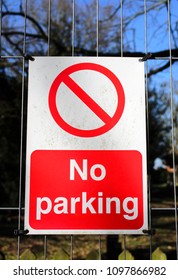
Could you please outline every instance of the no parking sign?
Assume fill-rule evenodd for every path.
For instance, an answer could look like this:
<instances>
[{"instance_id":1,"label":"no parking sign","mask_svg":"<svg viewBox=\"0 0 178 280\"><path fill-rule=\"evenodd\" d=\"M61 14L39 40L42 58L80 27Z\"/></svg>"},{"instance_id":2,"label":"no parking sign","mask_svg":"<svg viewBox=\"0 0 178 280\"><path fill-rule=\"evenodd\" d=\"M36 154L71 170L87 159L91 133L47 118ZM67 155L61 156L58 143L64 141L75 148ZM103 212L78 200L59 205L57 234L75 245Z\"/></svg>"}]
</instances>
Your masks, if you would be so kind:
<instances>
[{"instance_id":1,"label":"no parking sign","mask_svg":"<svg viewBox=\"0 0 178 280\"><path fill-rule=\"evenodd\" d=\"M49 96L49 106L51 113L55 120L59 125L62 128L71 134L82 137L92 137L100 135L106 132L112 128L118 121L122 114L124 107L124 102L125 98L123 89L121 84L118 78L107 68L95 63L79 63L71 66L63 70L57 77L54 81L50 89ZM71 91L74 94L99 118L105 124L95 129L90 129L90 130L75 128L70 125L60 116L60 112L58 112L56 101L56 96L59 88L59 95L60 93L60 86L63 82ZM113 85L117 94L117 101L114 115L111 116L97 104L94 99L91 98L89 94L85 92L85 90L80 87L80 85L75 82L70 76L73 73L77 73L80 77L80 71L86 71L87 69L91 76L91 71L95 71L94 74L95 76L97 71L102 75L104 75L106 79L110 81ZM80 111L77 110L76 114L80 114ZM102 93L98 94L102 97Z\"/></svg>"},{"instance_id":2,"label":"no parking sign","mask_svg":"<svg viewBox=\"0 0 178 280\"><path fill-rule=\"evenodd\" d=\"M136 233L141 234L147 227L147 201L146 178L146 144L145 111L144 65L134 58L72 57L35 57L35 60L29 62L29 80L28 103L26 176L25 228L32 234L76 234L80 233L109 234Z\"/></svg>"}]
</instances>

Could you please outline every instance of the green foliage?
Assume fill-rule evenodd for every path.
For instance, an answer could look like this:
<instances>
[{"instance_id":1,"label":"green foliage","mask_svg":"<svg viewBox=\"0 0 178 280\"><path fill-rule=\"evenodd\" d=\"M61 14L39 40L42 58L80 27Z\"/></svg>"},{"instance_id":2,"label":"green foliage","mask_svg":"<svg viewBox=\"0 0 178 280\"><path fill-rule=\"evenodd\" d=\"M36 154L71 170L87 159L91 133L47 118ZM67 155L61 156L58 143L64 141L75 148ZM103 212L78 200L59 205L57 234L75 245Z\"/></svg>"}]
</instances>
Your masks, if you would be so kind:
<instances>
[{"instance_id":1,"label":"green foliage","mask_svg":"<svg viewBox=\"0 0 178 280\"><path fill-rule=\"evenodd\" d=\"M165 253L159 248L157 248L152 254L152 260L167 260L167 257Z\"/></svg>"},{"instance_id":2,"label":"green foliage","mask_svg":"<svg viewBox=\"0 0 178 280\"><path fill-rule=\"evenodd\" d=\"M48 246L48 248L47 259L52 260L70 260L70 254L64 249L55 247L54 249L52 246ZM41 248L36 247L36 251L35 249L35 245L34 247L25 249L21 254L20 256L20 260L39 260L44 259L43 251L41 251ZM158 247L157 247L152 254L152 260L167 260L167 255ZM136 251L136 247L135 250L132 255L132 253L128 250L124 251L124 249L118 256L118 260L135 260L135 259L134 252L137 252ZM12 260L16 260L17 256L15 251L14 250L12 254L9 249L6 254L4 248L0 253L0 259ZM89 252L83 259L88 260L99 260L99 253L97 249L91 249ZM81 257L77 258L75 259L81 259L79 258ZM142 259L141 257L140 260Z\"/></svg>"},{"instance_id":3,"label":"green foliage","mask_svg":"<svg viewBox=\"0 0 178 280\"><path fill-rule=\"evenodd\" d=\"M122 251L120 255L119 253L118 260L134 260L134 256L127 250L126 251Z\"/></svg>"},{"instance_id":4,"label":"green foliage","mask_svg":"<svg viewBox=\"0 0 178 280\"><path fill-rule=\"evenodd\" d=\"M69 255L66 251L61 248L60 247L57 251L53 252L53 253L50 259L53 260L70 260L70 256Z\"/></svg>"},{"instance_id":5,"label":"green foliage","mask_svg":"<svg viewBox=\"0 0 178 280\"><path fill-rule=\"evenodd\" d=\"M20 256L20 260L36 260L37 259L36 255L29 249L26 249Z\"/></svg>"},{"instance_id":6,"label":"green foliage","mask_svg":"<svg viewBox=\"0 0 178 280\"><path fill-rule=\"evenodd\" d=\"M86 260L99 260L99 255L98 250L91 250L88 254L86 258Z\"/></svg>"},{"instance_id":7,"label":"green foliage","mask_svg":"<svg viewBox=\"0 0 178 280\"><path fill-rule=\"evenodd\" d=\"M165 253L158 247L159 248L156 248L154 252L152 254L152 260L167 260L167 257ZM119 253L118 260L133 260L135 259L133 255L128 251L130 250L125 250L127 251L122 251L120 255Z\"/></svg>"}]
</instances>

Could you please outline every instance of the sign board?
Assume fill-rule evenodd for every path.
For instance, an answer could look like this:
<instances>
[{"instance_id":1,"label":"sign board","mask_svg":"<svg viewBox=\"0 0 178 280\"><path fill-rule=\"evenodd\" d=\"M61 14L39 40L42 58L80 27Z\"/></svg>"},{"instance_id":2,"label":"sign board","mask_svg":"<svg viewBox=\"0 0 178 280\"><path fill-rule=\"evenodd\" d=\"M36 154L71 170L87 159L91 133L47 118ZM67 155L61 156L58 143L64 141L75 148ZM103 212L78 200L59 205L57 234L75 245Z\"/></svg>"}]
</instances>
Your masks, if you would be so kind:
<instances>
[{"instance_id":1,"label":"sign board","mask_svg":"<svg viewBox=\"0 0 178 280\"><path fill-rule=\"evenodd\" d=\"M146 151L144 65L135 58L85 57L35 57L34 61L29 62L28 114L27 125L26 187L25 212L25 229L28 229L30 234L136 234L142 234L147 227Z\"/></svg>"}]
</instances>

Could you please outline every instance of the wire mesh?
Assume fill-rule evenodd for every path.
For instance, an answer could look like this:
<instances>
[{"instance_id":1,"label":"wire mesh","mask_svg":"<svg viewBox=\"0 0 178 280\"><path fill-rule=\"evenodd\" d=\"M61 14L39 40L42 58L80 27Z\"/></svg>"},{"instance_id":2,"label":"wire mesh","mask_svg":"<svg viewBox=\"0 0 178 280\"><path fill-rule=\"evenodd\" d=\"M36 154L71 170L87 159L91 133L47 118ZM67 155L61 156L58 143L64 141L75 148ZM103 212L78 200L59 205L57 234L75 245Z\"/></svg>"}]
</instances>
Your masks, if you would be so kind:
<instances>
[{"instance_id":1,"label":"wire mesh","mask_svg":"<svg viewBox=\"0 0 178 280\"><path fill-rule=\"evenodd\" d=\"M150 236L140 236L142 237L119 236L119 241L124 252L124 258L127 259L126 252L134 247L135 251L143 247L147 248L148 253L148 258L152 259L153 249L162 245L162 248L167 241L167 246L170 252L174 251L173 258L178 259L178 239L177 216L177 191L176 162L177 144L176 133L177 129L176 108L177 100L176 71L175 65L178 58L174 30L176 22L173 19L173 8L169 0L162 4L162 0L152 4L150 0L136 1L108 1L90 0L84 1L85 5L79 0L68 0L64 6L59 5L64 1L46 0L44 5L41 1L34 1L32 6L29 0L20 1L0 1L0 48L1 66L0 73L5 73L12 76L11 71L14 64L11 64L11 59L15 61L20 61L19 72L21 76L21 111L20 115L19 166L18 205L14 206L10 205L0 205L0 211L2 215L18 211L18 217L16 223L18 231L23 228L24 203L23 201L24 185L24 152L26 127L25 122L26 85L28 76L27 72L28 64L25 56L29 52L31 56L40 54L45 56L56 55L88 55L98 56L103 55L128 56L140 56L150 52L154 54L150 60L145 61L146 108L147 110L147 130L148 162L150 158L152 137L149 117L150 113L149 88L153 74L159 69L161 74L153 79L157 88L156 79L159 84L164 83L164 75L162 71L166 70L166 78L168 81L166 85L169 98L170 110L169 114L170 128L170 142L172 162L171 185L167 192L172 194L172 198L171 202L161 197L157 201L157 194L154 188L151 176L150 166L148 163L148 187L149 207L148 211ZM162 13L163 10L167 15L163 27L165 34L167 34L167 41L168 51L162 51L161 46L160 49L155 44L149 45L150 40L154 41L153 34L150 38L150 21L155 13ZM20 259L22 250L27 247L31 248L30 242L37 237L38 243L42 243L44 260L48 258L48 244L50 247L53 241L49 236L30 237L16 236L17 248L17 259ZM76 258L76 248L79 244L87 246L83 239L85 237L67 236L63 238L70 244L66 251L71 260ZM106 250L106 241L107 237L99 236L95 236L92 241L88 236L88 243L94 244L98 251L96 258L101 259L103 254L102 250ZM82 13L86 12L89 7L92 12L93 20L89 25L95 29L89 38L89 30L83 30L82 24L86 24L87 16L82 18ZM71 35L62 42L55 40L55 28L59 29L62 20L66 20L62 26L65 30L60 31ZM135 28L140 29L137 35L143 39L143 44L138 46L139 51L135 51L137 42L135 38ZM127 36L127 26L131 26L129 30L134 39L134 43L128 49L129 39ZM110 24L113 19L113 30L110 34L110 42L107 33L111 31L107 29L105 23ZM70 22L67 27L65 25L68 21L65 16L65 12L66 6L70 11ZM39 8L44 20L43 24L35 13L34 9ZM164 221L162 227L158 226L158 219L162 219L167 214L167 225ZM131 20L139 14L137 24L132 27ZM170 245L166 238L170 239L169 225L173 241ZM156 228L158 235L152 235L152 228ZM56 247L60 246L60 239L55 240ZM159 236L162 236L163 244L160 243ZM151 8L153 12L149 18L149 16ZM20 19L20 27L16 27ZM119 34L113 34L113 32L117 32L120 30ZM113 37L117 43L113 44ZM84 42L85 36L88 43ZM109 43L113 46L109 49ZM107 9L109 14L104 13ZM13 17L15 19L13 28ZM62 16L58 18L58 13ZM156 35L159 30L155 30ZM134 241L138 246L134 246ZM7 41L8 46L4 45ZM7 69L3 68L5 64ZM127 16L130 21L126 20ZM131 11L129 15L127 11ZM13 37L17 34L17 38ZM29 38L33 38L32 42ZM92 38L92 42L88 41ZM102 47L102 39L104 43ZM54 19L56 16L56 23Z\"/></svg>"}]
</instances>

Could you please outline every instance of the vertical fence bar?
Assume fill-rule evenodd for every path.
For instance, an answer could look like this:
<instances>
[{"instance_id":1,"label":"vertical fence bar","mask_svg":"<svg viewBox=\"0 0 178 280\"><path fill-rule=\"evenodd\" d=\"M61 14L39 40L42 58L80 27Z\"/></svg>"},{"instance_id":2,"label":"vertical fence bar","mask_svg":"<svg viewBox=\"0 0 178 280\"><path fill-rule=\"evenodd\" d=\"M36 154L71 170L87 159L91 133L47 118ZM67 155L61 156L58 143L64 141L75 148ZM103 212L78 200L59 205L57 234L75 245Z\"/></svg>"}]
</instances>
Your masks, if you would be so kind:
<instances>
[{"instance_id":1,"label":"vertical fence bar","mask_svg":"<svg viewBox=\"0 0 178 280\"><path fill-rule=\"evenodd\" d=\"M0 0L0 58L2 54L2 0Z\"/></svg>"},{"instance_id":2,"label":"vertical fence bar","mask_svg":"<svg viewBox=\"0 0 178 280\"><path fill-rule=\"evenodd\" d=\"M102 257L102 253L101 242L102 244L101 239L101 235L99 235L99 259L100 261Z\"/></svg>"},{"instance_id":3,"label":"vertical fence bar","mask_svg":"<svg viewBox=\"0 0 178 280\"><path fill-rule=\"evenodd\" d=\"M99 54L99 0L96 0L96 55L98 58ZM99 253L99 259L101 259L101 235L99 235L99 250L98 255Z\"/></svg>"},{"instance_id":4,"label":"vertical fence bar","mask_svg":"<svg viewBox=\"0 0 178 280\"><path fill-rule=\"evenodd\" d=\"M24 119L24 100L25 82L25 57L24 58L23 56L22 75L22 86L21 113L21 123L20 149L20 154L19 179L19 193L18 212L19 210L18 217L18 230L22 229L21 228L21 219L22 201L22 177L23 159L23 137ZM25 56L26 50L26 31L27 13L27 0L25 0L24 4L25 8L24 17L24 31L23 48L23 52L24 56ZM19 235L18 238L18 243L17 258L20 259L20 242L21 240Z\"/></svg>"},{"instance_id":5,"label":"vertical fence bar","mask_svg":"<svg viewBox=\"0 0 178 280\"><path fill-rule=\"evenodd\" d=\"M75 54L75 0L72 0L72 56L76 55Z\"/></svg>"},{"instance_id":6,"label":"vertical fence bar","mask_svg":"<svg viewBox=\"0 0 178 280\"><path fill-rule=\"evenodd\" d=\"M124 259L125 261L127 257L126 254L126 235L124 233L123 238L123 243L124 255Z\"/></svg>"},{"instance_id":7,"label":"vertical fence bar","mask_svg":"<svg viewBox=\"0 0 178 280\"><path fill-rule=\"evenodd\" d=\"M121 32L120 37L120 52L122 58L123 56L123 47L124 49L123 42L123 0L120 0L120 29L121 27L120 34ZM123 238L123 243L124 255L124 259L126 259L126 236L124 233Z\"/></svg>"},{"instance_id":8,"label":"vertical fence bar","mask_svg":"<svg viewBox=\"0 0 178 280\"><path fill-rule=\"evenodd\" d=\"M43 239L44 245L44 260L48 259L47 258L47 235L44 235L44 241Z\"/></svg>"},{"instance_id":9,"label":"vertical fence bar","mask_svg":"<svg viewBox=\"0 0 178 280\"><path fill-rule=\"evenodd\" d=\"M170 77L169 81L170 85L170 98L171 116L171 134L172 152L173 172L173 180L174 194L175 220L176 239L176 256L178 260L178 233L177 210L177 206L176 187L176 183L175 164L175 140L174 135L175 137L174 116L174 106L173 87L173 83L172 64L172 51L171 32L171 17L170 4L170 0L167 0L167 4L168 22L168 31L169 47L169 51L170 69Z\"/></svg>"},{"instance_id":10,"label":"vertical fence bar","mask_svg":"<svg viewBox=\"0 0 178 280\"><path fill-rule=\"evenodd\" d=\"M74 237L72 234L70 237L70 244L71 242L70 251L70 260L73 260L73 247Z\"/></svg>"},{"instance_id":11,"label":"vertical fence bar","mask_svg":"<svg viewBox=\"0 0 178 280\"><path fill-rule=\"evenodd\" d=\"M146 105L145 103L146 109L146 121L147 139L147 170L148 178L147 176L148 195L148 216L149 228L151 231L151 219L152 221L151 212L151 182L150 177L149 158L149 136L150 138L149 129L149 107L148 84L148 61L145 61L145 87ZM148 37L147 30L148 32L147 19L147 0L144 0L144 48L146 55L148 52ZM150 260L152 257L152 236L150 233Z\"/></svg>"},{"instance_id":12,"label":"vertical fence bar","mask_svg":"<svg viewBox=\"0 0 178 280\"><path fill-rule=\"evenodd\" d=\"M123 57L123 2L124 1L120 0L120 39L121 43L120 41L121 48L120 53L121 53L121 57Z\"/></svg>"},{"instance_id":13,"label":"vertical fence bar","mask_svg":"<svg viewBox=\"0 0 178 280\"><path fill-rule=\"evenodd\" d=\"M48 16L47 23L48 26L47 29L48 34L47 35L48 41L47 56L50 56L50 46L51 30L51 0L48 0L48 13L47 18ZM43 244L44 242L44 258L46 261L47 257L47 235L44 235Z\"/></svg>"},{"instance_id":14,"label":"vertical fence bar","mask_svg":"<svg viewBox=\"0 0 178 280\"><path fill-rule=\"evenodd\" d=\"M96 0L96 55L98 58L99 52L99 0Z\"/></svg>"},{"instance_id":15,"label":"vertical fence bar","mask_svg":"<svg viewBox=\"0 0 178 280\"><path fill-rule=\"evenodd\" d=\"M50 45L51 31L51 0L49 0L48 3L48 45L47 56L50 56Z\"/></svg>"},{"instance_id":16,"label":"vertical fence bar","mask_svg":"<svg viewBox=\"0 0 178 280\"><path fill-rule=\"evenodd\" d=\"M72 51L71 55L74 56L75 56L75 0L72 0ZM71 243L70 250L70 259L73 260L73 249L74 237L72 234L70 237L70 245Z\"/></svg>"}]
</instances>

